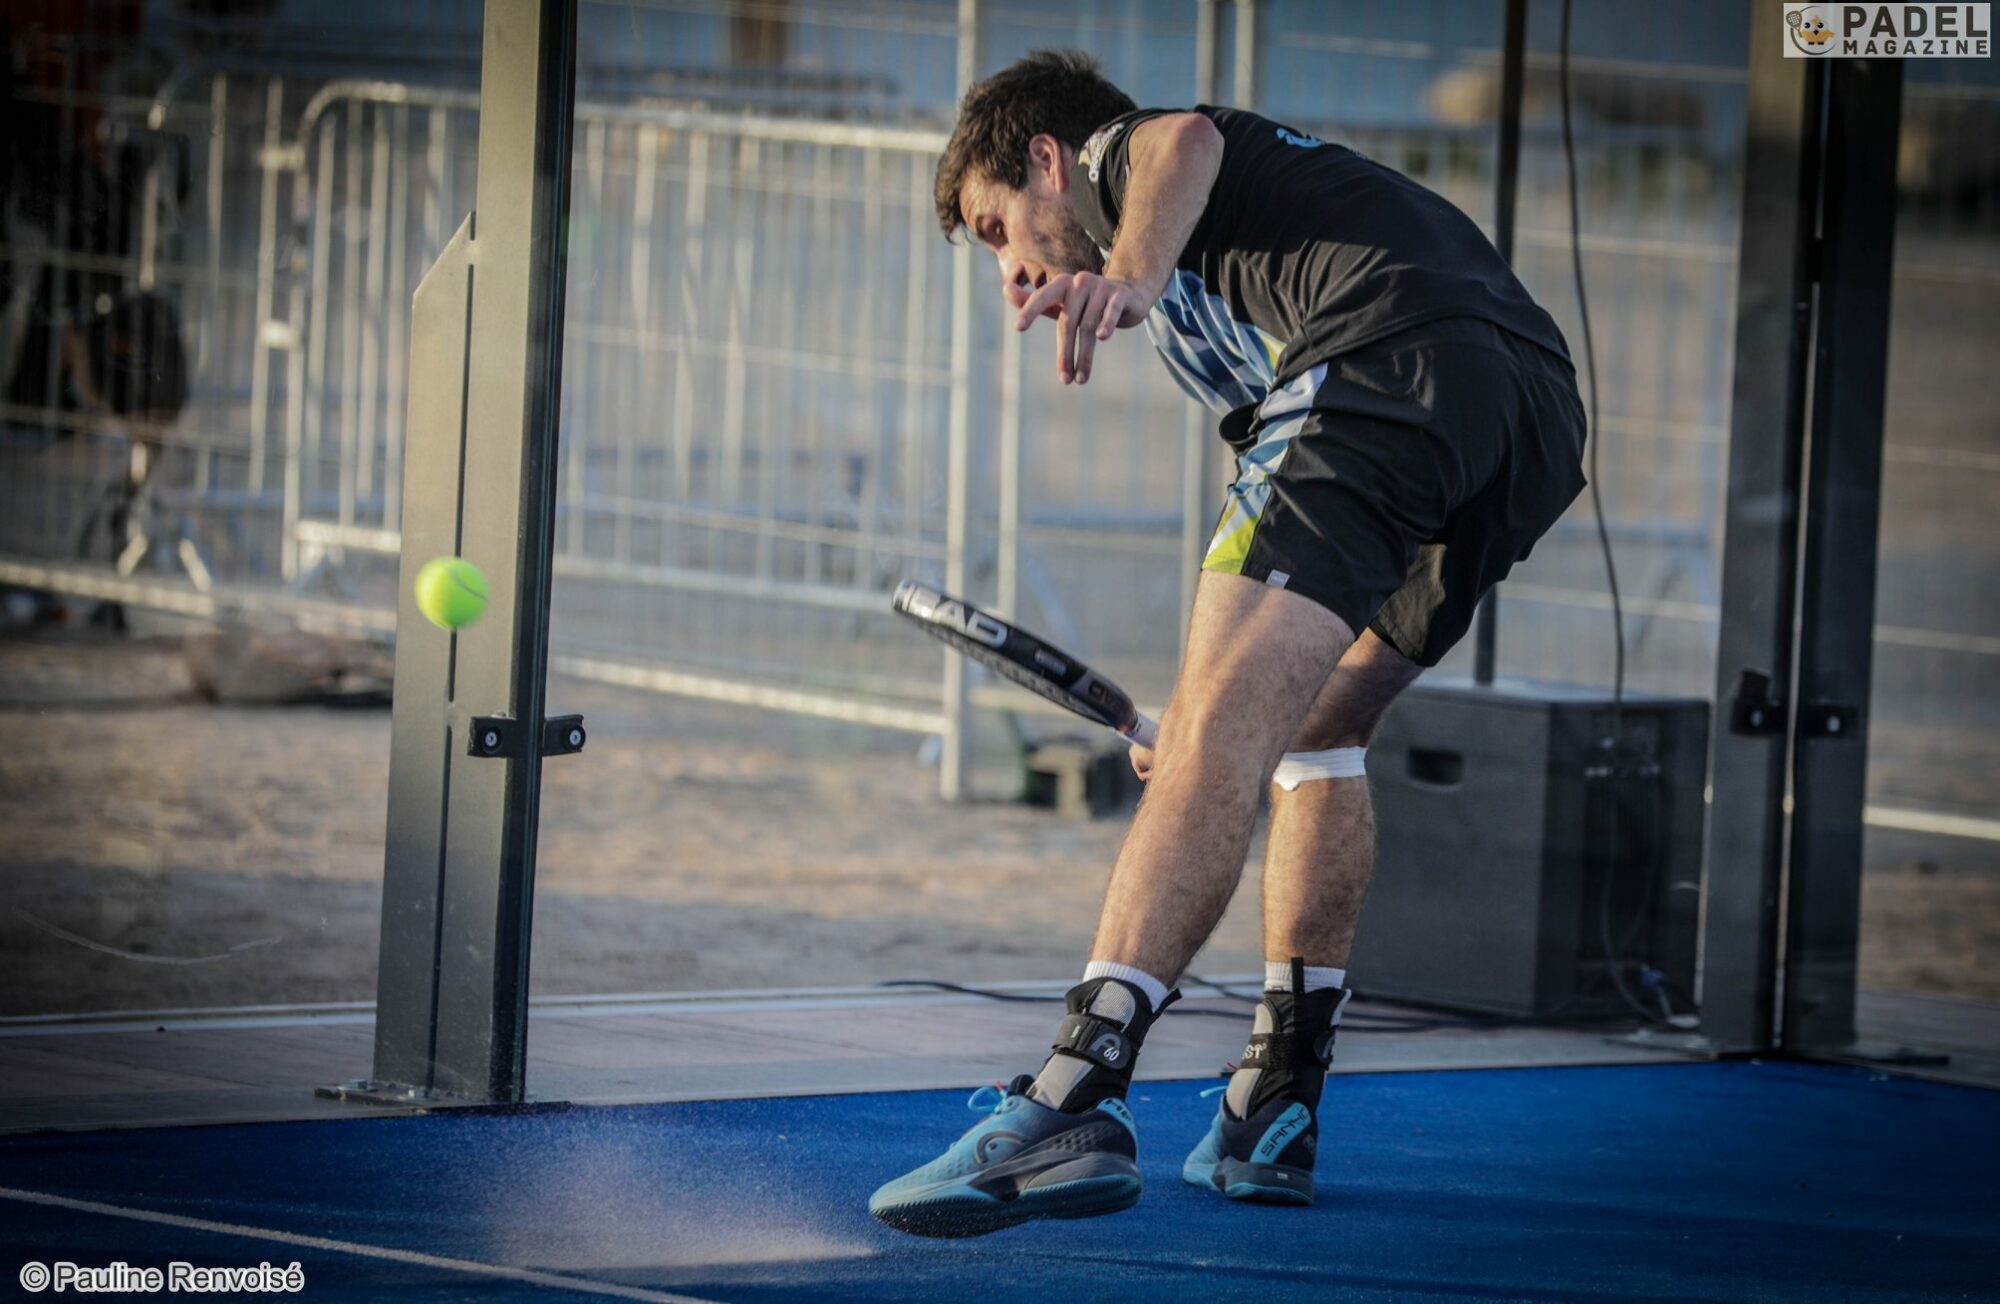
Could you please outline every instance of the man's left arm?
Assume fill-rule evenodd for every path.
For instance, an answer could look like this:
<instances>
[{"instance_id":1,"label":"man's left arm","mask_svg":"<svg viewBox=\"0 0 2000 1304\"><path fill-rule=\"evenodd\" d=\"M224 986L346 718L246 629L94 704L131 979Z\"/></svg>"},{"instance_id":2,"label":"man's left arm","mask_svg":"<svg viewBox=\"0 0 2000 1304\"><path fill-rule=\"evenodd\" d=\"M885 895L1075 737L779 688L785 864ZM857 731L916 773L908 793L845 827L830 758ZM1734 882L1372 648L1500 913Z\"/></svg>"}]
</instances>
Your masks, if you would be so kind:
<instances>
[{"instance_id":1,"label":"man's left arm","mask_svg":"<svg viewBox=\"0 0 2000 1304\"><path fill-rule=\"evenodd\" d=\"M1016 328L1024 330L1049 307L1058 306L1058 371L1064 383L1086 383L1096 343L1119 329L1141 324L1165 290L1180 254L1201 218L1222 162L1223 136L1208 118L1196 112L1150 118L1133 128L1127 147L1129 174L1117 234L1102 275L1085 272L1055 278L1035 292L1020 310Z\"/></svg>"}]
</instances>

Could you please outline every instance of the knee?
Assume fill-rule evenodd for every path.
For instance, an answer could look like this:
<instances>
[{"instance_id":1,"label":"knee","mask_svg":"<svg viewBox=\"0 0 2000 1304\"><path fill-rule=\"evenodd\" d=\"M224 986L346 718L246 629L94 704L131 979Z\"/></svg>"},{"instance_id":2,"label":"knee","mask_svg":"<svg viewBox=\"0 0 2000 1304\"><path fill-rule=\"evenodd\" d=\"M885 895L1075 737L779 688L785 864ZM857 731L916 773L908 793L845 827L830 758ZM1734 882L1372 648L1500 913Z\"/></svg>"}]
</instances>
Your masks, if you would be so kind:
<instances>
[{"instance_id":1,"label":"knee","mask_svg":"<svg viewBox=\"0 0 2000 1304\"><path fill-rule=\"evenodd\" d=\"M1201 704L1176 694L1161 712L1155 753L1160 762L1198 754L1206 748L1208 739L1213 732L1214 714L1204 709Z\"/></svg>"},{"instance_id":2,"label":"knee","mask_svg":"<svg viewBox=\"0 0 2000 1304\"><path fill-rule=\"evenodd\" d=\"M1256 723L1199 698L1176 699L1161 714L1156 755L1159 766L1183 764L1198 758L1205 764L1217 764L1237 769L1262 762L1264 752L1277 750L1282 740L1265 736L1273 731L1256 729Z\"/></svg>"}]
</instances>

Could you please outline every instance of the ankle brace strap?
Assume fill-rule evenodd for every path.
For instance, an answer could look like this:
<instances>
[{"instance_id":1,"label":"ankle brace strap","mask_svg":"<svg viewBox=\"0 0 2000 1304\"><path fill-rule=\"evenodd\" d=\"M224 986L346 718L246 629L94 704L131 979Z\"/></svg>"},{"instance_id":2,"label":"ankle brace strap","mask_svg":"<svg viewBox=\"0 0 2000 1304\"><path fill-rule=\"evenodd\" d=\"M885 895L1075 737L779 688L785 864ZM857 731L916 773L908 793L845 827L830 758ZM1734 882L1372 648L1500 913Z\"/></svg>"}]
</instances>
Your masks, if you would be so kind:
<instances>
[{"instance_id":1,"label":"ankle brace strap","mask_svg":"<svg viewBox=\"0 0 2000 1304\"><path fill-rule=\"evenodd\" d=\"M1085 1012L1068 1014L1061 1022L1052 1049L1069 1053L1114 1070L1122 1071L1132 1063L1137 1044L1119 1022Z\"/></svg>"},{"instance_id":2,"label":"ankle brace strap","mask_svg":"<svg viewBox=\"0 0 2000 1304\"><path fill-rule=\"evenodd\" d=\"M1327 1068L1332 1060L1337 1027L1329 1027L1316 1034L1297 1032L1255 1034L1250 1037L1239 1065L1240 1069L1289 1069L1310 1067Z\"/></svg>"},{"instance_id":3,"label":"ankle brace strap","mask_svg":"<svg viewBox=\"0 0 2000 1304\"><path fill-rule=\"evenodd\" d=\"M1150 1027L1167 1008L1181 997L1178 989L1171 990L1157 1009L1150 1009L1146 996L1131 984L1109 977L1088 980L1070 989L1065 998L1070 1010L1061 1022L1051 1050L1069 1054L1119 1073L1129 1072ZM1090 1005L1104 984L1115 984L1131 992L1134 1009L1128 1022L1091 1012Z\"/></svg>"}]
</instances>

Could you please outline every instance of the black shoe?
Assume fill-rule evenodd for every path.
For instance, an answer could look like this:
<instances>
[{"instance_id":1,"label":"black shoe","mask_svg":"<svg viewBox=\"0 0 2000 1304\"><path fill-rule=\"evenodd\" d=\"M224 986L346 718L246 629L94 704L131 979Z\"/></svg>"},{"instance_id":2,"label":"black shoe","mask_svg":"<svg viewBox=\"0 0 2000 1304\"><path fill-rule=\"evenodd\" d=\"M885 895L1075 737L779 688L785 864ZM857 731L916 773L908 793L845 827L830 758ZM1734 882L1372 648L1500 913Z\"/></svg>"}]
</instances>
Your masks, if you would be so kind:
<instances>
[{"instance_id":1,"label":"black shoe","mask_svg":"<svg viewBox=\"0 0 2000 1304\"><path fill-rule=\"evenodd\" d=\"M1181 1175L1191 1185L1217 1190L1232 1199L1266 1203L1310 1205L1314 1196L1313 1171L1318 1131L1316 1113L1299 1100L1280 1097L1269 1101L1248 1120L1234 1117L1225 1101L1220 1103L1209 1132L1185 1160Z\"/></svg>"},{"instance_id":2,"label":"black shoe","mask_svg":"<svg viewBox=\"0 0 2000 1304\"><path fill-rule=\"evenodd\" d=\"M1296 960L1293 991L1267 991L1257 1011L1253 1033L1236 1074L1249 1075L1206 1093L1226 1092L1207 1135L1183 1163L1183 1178L1190 1184L1220 1191L1234 1200L1301 1205L1312 1204L1320 1100L1340 1014L1350 993L1341 987L1305 992L1301 962Z\"/></svg>"}]
</instances>

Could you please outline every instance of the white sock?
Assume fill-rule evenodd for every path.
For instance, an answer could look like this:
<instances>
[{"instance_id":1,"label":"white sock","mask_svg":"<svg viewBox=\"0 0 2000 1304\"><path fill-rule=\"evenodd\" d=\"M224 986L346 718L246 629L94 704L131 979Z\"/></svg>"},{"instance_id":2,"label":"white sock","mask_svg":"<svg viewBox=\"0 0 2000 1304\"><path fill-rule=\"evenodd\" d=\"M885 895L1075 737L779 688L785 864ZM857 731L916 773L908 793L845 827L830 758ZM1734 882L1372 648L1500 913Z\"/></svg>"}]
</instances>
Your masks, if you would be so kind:
<instances>
[{"instance_id":1,"label":"white sock","mask_svg":"<svg viewBox=\"0 0 2000 1304\"><path fill-rule=\"evenodd\" d=\"M1146 971L1119 963L1101 960L1091 960L1083 971L1083 982L1099 978L1111 978L1126 982L1140 989L1147 996L1151 1010L1157 1013L1168 994L1168 987Z\"/></svg>"},{"instance_id":2,"label":"white sock","mask_svg":"<svg viewBox=\"0 0 2000 1304\"><path fill-rule=\"evenodd\" d=\"M1346 970L1342 968L1308 966L1304 968L1305 988L1307 992L1334 987L1345 987ZM1267 962L1265 966L1265 977L1264 988L1268 991L1290 991L1292 983L1290 962Z\"/></svg>"}]
</instances>

